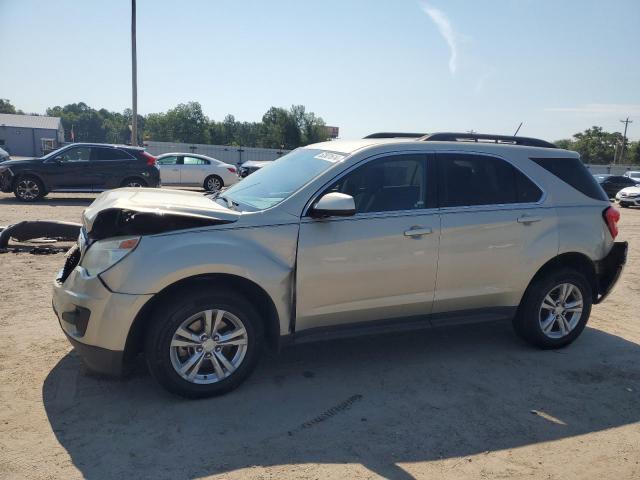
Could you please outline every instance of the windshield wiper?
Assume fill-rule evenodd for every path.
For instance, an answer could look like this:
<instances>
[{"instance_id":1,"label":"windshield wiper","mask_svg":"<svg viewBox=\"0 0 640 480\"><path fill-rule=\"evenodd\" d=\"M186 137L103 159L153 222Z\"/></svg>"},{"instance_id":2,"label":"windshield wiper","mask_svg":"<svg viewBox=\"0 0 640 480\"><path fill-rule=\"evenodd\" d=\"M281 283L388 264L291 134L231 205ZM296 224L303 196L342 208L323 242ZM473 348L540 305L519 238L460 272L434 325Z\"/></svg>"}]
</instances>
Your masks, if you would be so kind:
<instances>
[{"instance_id":1,"label":"windshield wiper","mask_svg":"<svg viewBox=\"0 0 640 480\"><path fill-rule=\"evenodd\" d=\"M219 199L224 200L227 205L227 208L234 210L237 210L237 208L235 207L239 206L239 203L235 202L229 198L225 196L220 196L215 198L221 198Z\"/></svg>"}]
</instances>

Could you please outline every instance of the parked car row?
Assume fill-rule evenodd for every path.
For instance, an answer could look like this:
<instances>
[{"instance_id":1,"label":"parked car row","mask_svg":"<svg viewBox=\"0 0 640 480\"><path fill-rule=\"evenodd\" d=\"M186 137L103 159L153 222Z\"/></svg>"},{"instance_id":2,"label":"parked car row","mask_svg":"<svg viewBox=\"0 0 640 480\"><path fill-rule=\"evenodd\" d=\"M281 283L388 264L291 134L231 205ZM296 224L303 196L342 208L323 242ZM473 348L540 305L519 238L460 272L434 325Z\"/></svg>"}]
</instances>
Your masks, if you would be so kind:
<instances>
[{"instance_id":1,"label":"parked car row","mask_svg":"<svg viewBox=\"0 0 640 480\"><path fill-rule=\"evenodd\" d=\"M39 200L51 192L98 192L120 187L143 187L178 186L201 187L210 192L231 186L270 162L245 162L239 169L235 166L201 154L185 153L168 153L155 157L140 147L85 143L73 143L39 158L24 160L12 160L4 150L0 149L0 191L13 193L18 199L27 202Z\"/></svg>"},{"instance_id":2,"label":"parked car row","mask_svg":"<svg viewBox=\"0 0 640 480\"><path fill-rule=\"evenodd\" d=\"M175 185L201 187L208 191L216 191L234 184L239 180L236 167L207 156L198 154L167 153L157 157L157 164L160 170L162 185L175 186Z\"/></svg>"},{"instance_id":3,"label":"parked car row","mask_svg":"<svg viewBox=\"0 0 640 480\"><path fill-rule=\"evenodd\" d=\"M160 185L160 174L155 164L156 159L142 148L123 145L113 145L81 143L66 146L40 158L25 160L11 160L0 163L0 189L4 192L13 192L18 199L24 201L34 201L42 198L50 192L93 192L122 187L156 187Z\"/></svg>"}]
</instances>

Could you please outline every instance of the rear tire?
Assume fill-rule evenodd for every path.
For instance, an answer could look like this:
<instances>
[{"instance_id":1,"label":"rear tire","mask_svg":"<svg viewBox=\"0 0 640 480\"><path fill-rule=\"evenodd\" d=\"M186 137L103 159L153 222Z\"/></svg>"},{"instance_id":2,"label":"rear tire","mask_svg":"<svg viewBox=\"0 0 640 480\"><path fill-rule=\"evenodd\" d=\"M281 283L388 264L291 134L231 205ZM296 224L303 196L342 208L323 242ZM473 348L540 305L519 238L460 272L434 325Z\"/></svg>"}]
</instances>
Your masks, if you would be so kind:
<instances>
[{"instance_id":1,"label":"rear tire","mask_svg":"<svg viewBox=\"0 0 640 480\"><path fill-rule=\"evenodd\" d=\"M542 349L554 349L561 348L570 344L579 336L584 329L590 316L593 295L591 286L583 274L573 269L564 268L552 271L532 282L526 291L513 322L514 329L519 336L527 342Z\"/></svg>"},{"instance_id":2,"label":"rear tire","mask_svg":"<svg viewBox=\"0 0 640 480\"><path fill-rule=\"evenodd\" d=\"M145 355L151 375L169 392L188 398L204 398L223 394L237 388L254 370L262 350L263 340L263 325L260 317L250 302L234 291L217 290L172 296L159 304L153 314L153 323L145 337Z\"/></svg>"},{"instance_id":3,"label":"rear tire","mask_svg":"<svg viewBox=\"0 0 640 480\"><path fill-rule=\"evenodd\" d=\"M217 191L224 187L224 182L219 176L215 175L209 175L205 180L203 184L204 189L208 191L213 192Z\"/></svg>"},{"instance_id":4,"label":"rear tire","mask_svg":"<svg viewBox=\"0 0 640 480\"><path fill-rule=\"evenodd\" d=\"M121 187L146 187L148 183L144 180L138 177L131 177L126 179L121 183Z\"/></svg>"},{"instance_id":5,"label":"rear tire","mask_svg":"<svg viewBox=\"0 0 640 480\"><path fill-rule=\"evenodd\" d=\"M33 202L39 200L46 195L43 183L36 177L27 175L18 178L15 182L13 191L16 198L21 201L26 202Z\"/></svg>"}]
</instances>

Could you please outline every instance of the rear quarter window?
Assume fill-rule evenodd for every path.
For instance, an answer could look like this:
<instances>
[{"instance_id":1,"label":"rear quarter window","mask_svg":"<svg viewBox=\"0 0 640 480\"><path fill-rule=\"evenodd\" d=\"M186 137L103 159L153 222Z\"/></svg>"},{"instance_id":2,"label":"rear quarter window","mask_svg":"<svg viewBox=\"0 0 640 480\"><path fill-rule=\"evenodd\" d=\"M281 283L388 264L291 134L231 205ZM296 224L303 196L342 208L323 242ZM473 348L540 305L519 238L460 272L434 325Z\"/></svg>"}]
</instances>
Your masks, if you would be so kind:
<instances>
[{"instance_id":1,"label":"rear quarter window","mask_svg":"<svg viewBox=\"0 0 640 480\"><path fill-rule=\"evenodd\" d=\"M588 171L579 158L531 158L531 160L561 180L590 198L598 200L608 201L607 195L590 172Z\"/></svg>"}]
</instances>

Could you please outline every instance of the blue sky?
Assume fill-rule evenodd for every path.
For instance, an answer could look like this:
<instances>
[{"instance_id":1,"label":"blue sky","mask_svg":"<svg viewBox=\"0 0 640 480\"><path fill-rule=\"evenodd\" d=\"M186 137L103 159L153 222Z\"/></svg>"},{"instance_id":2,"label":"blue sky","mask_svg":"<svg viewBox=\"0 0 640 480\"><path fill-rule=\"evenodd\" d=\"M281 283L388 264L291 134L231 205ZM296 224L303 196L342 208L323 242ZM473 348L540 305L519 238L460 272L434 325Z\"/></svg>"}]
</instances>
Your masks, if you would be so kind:
<instances>
[{"instance_id":1,"label":"blue sky","mask_svg":"<svg viewBox=\"0 0 640 480\"><path fill-rule=\"evenodd\" d=\"M219 121L229 112L239 120L257 121L269 107L302 104L323 117L328 124L340 126L342 138L359 137L374 131L475 131L511 134L523 120L522 134L555 140L597 124L608 130L621 130L620 119L629 115L634 122L628 133L633 140L640 137L640 1L634 0L432 0L428 2L409 0L380 1L350 0L294 1L204 0L138 0L139 112L144 113L163 111L181 102L199 101L208 117ZM44 113L45 107L83 101L94 107L121 111L130 105L129 0L0 0L0 98L8 98L22 110Z\"/></svg>"}]
</instances>

